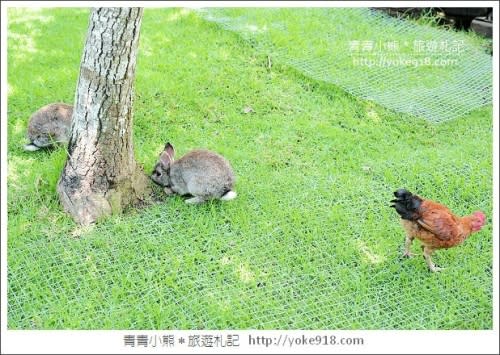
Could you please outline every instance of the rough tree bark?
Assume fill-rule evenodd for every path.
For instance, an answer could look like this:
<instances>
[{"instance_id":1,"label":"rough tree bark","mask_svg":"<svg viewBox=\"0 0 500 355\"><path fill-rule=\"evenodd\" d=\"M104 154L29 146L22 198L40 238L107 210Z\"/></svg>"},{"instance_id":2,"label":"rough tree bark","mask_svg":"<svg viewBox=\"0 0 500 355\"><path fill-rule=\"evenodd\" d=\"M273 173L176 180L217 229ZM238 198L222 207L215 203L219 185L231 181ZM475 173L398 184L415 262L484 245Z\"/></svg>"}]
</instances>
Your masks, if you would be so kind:
<instances>
[{"instance_id":1,"label":"rough tree bark","mask_svg":"<svg viewBox=\"0 0 500 355\"><path fill-rule=\"evenodd\" d=\"M57 191L64 209L80 224L90 224L103 216L121 212L123 208L143 199L149 191L149 181L134 159L132 136L132 103L137 51L143 10L139 8L97 8L92 10L84 51L81 62L74 107L71 138L68 147L69 155L57 185Z\"/></svg>"}]
</instances>

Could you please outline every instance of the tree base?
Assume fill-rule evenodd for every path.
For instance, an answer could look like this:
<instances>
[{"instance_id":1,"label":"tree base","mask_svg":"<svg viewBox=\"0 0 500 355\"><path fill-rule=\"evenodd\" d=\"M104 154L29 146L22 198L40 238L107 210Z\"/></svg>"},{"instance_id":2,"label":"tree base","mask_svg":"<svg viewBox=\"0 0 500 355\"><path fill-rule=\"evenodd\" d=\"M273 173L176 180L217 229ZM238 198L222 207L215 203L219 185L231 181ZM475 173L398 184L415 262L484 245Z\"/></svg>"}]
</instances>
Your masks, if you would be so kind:
<instances>
[{"instance_id":1,"label":"tree base","mask_svg":"<svg viewBox=\"0 0 500 355\"><path fill-rule=\"evenodd\" d=\"M64 210L69 213L76 222L83 225L89 225L105 217L115 214L120 214L127 207L143 202L151 193L151 188L149 179L140 169L136 169L135 173L117 182L107 186L98 186L87 184L74 176L70 176L64 171L57 184L57 192Z\"/></svg>"}]
</instances>

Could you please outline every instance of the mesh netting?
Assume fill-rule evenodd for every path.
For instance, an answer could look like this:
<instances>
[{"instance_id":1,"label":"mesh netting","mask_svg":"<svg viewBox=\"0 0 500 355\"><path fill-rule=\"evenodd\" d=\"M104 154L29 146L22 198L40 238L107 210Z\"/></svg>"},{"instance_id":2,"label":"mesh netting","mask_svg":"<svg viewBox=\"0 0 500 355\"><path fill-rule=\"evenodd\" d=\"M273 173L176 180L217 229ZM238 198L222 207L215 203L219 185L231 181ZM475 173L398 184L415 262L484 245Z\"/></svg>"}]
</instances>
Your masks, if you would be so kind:
<instances>
[{"instance_id":1,"label":"mesh netting","mask_svg":"<svg viewBox=\"0 0 500 355\"><path fill-rule=\"evenodd\" d=\"M14 245L16 257L9 260L10 277L9 292L9 322L13 328L132 329L435 329L487 329L491 327L491 270L470 270L470 257L490 249L489 238L476 238L463 247L439 253L433 259L448 268L447 273L467 275L446 279L430 276L421 257L398 261L404 237L400 227L363 202L366 198L385 210L385 196L339 196L306 202L305 194L291 203L295 208L280 212L278 203L269 222L261 217L259 223L232 223L231 211L225 206L216 203L202 213L187 206L171 207L172 202L165 203L124 221L119 218L93 228L51 231L50 238L39 235ZM254 204L249 206L248 214L254 218L271 215ZM336 215L327 211L344 211L354 204L359 207L356 215ZM319 193L332 188L326 180L316 187ZM319 221L310 218L311 208L320 216ZM210 229L211 233L200 233L200 229ZM373 188L382 189L377 182ZM365 225L370 225L368 234Z\"/></svg>"},{"instance_id":2,"label":"mesh netting","mask_svg":"<svg viewBox=\"0 0 500 355\"><path fill-rule=\"evenodd\" d=\"M420 116L434 122L446 121L463 115L477 108L492 103L492 71L491 56L465 34L422 25L389 17L382 12L365 8L305 9L233 9L211 8L199 10L199 14L206 20L217 24L227 30L233 31L254 45L256 49L269 56L269 60L293 67L309 77L339 86L350 93L399 112Z\"/></svg>"}]
</instances>

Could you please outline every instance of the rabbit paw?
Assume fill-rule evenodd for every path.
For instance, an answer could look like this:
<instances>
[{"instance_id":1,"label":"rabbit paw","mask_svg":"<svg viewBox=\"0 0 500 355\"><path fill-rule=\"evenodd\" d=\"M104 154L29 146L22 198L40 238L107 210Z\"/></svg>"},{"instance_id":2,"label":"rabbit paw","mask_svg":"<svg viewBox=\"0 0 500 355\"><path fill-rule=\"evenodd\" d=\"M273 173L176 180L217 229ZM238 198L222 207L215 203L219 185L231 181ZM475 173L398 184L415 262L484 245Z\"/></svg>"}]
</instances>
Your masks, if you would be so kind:
<instances>
[{"instance_id":1,"label":"rabbit paw","mask_svg":"<svg viewBox=\"0 0 500 355\"><path fill-rule=\"evenodd\" d=\"M170 187L166 187L162 190L166 193L165 194L169 195L169 196L174 194L174 191L169 188Z\"/></svg>"},{"instance_id":2,"label":"rabbit paw","mask_svg":"<svg viewBox=\"0 0 500 355\"><path fill-rule=\"evenodd\" d=\"M186 200L185 201L186 203L191 204L199 204L205 202L205 199L202 197L197 196Z\"/></svg>"}]
</instances>

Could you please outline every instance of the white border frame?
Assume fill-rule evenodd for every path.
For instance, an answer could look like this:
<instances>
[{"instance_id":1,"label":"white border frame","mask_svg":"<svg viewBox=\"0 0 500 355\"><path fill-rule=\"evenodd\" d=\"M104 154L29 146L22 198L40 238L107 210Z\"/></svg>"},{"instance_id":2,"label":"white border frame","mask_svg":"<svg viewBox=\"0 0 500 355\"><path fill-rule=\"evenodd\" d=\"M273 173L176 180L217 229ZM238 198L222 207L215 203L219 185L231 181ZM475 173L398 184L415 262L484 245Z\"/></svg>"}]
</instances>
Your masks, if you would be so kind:
<instances>
[{"instance_id":1,"label":"white border frame","mask_svg":"<svg viewBox=\"0 0 500 355\"><path fill-rule=\"evenodd\" d=\"M137 331L23 331L7 330L7 290L6 286L7 276L7 210L6 192L7 168L7 92L7 65L6 61L7 11L8 7L81 7L106 6L180 7L194 8L207 7L274 7L278 6L297 7L364 7L368 6L387 7L422 7L430 4L415 1L401 2L346 2L314 1L308 2L234 1L199 1L187 2L181 1L159 2L137 1L110 1L40 2L2 1L1 6L1 74L2 95L1 100L1 236L1 328L2 338L1 353L38 353L42 354L93 353L105 354L110 353L259 353L370 353L377 354L410 353L499 353L499 301L498 297L499 285L498 273L499 259L499 141L499 77L498 66L494 65L493 150L493 271L493 330L477 331L338 331L281 331L277 330L263 331ZM179 346L172 348L135 348L125 347L123 343L123 335L170 335L187 338L191 335L216 335L239 334L241 347L236 348L191 348ZM364 337L364 346L310 346L280 347L251 346L247 344L249 335L278 338L282 336L296 337L324 335L342 337ZM493 1L459 2L459 6L486 7L494 7L494 42L493 63L499 63L498 38L499 5ZM457 1L438 1L431 4L437 7L457 7Z\"/></svg>"}]
</instances>

